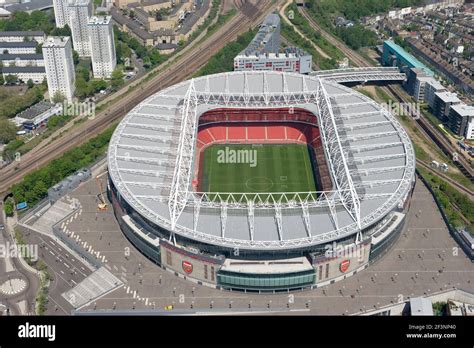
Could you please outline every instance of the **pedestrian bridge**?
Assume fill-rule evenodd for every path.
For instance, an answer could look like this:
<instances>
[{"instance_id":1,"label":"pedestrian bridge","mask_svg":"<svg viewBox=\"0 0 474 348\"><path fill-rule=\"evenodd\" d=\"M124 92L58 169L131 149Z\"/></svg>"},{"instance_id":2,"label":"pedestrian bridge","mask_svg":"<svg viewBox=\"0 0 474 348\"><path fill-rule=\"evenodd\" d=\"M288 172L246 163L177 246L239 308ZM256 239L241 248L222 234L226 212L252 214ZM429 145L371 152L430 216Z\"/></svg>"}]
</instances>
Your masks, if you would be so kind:
<instances>
[{"instance_id":1,"label":"pedestrian bridge","mask_svg":"<svg viewBox=\"0 0 474 348\"><path fill-rule=\"evenodd\" d=\"M314 71L309 74L312 76L317 76L324 79L337 82L342 84L347 83L352 83L356 82L363 83L376 81L381 82L389 81L400 82L406 80L406 74L400 72L398 68L394 67L365 67L361 68L354 68L338 69L318 71Z\"/></svg>"}]
</instances>

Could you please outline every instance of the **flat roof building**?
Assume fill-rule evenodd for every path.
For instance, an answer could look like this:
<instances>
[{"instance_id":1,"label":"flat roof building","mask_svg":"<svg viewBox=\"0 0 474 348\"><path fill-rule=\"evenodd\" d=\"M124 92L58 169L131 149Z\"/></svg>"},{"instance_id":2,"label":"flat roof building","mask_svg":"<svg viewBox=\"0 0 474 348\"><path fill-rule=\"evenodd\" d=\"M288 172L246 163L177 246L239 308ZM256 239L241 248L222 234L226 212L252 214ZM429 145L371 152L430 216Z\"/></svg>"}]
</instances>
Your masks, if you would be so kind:
<instances>
[{"instance_id":1,"label":"flat roof building","mask_svg":"<svg viewBox=\"0 0 474 348\"><path fill-rule=\"evenodd\" d=\"M25 83L31 79L35 84L39 84L43 82L46 77L45 67L41 66L9 66L1 68L4 79L9 75L12 75L17 77L19 81Z\"/></svg>"},{"instance_id":2,"label":"flat roof building","mask_svg":"<svg viewBox=\"0 0 474 348\"><path fill-rule=\"evenodd\" d=\"M72 101L75 89L75 75L71 41L70 37L47 37L43 46L43 52L45 63L49 94L51 101L57 93L59 93L70 102Z\"/></svg>"},{"instance_id":3,"label":"flat roof building","mask_svg":"<svg viewBox=\"0 0 474 348\"><path fill-rule=\"evenodd\" d=\"M78 53L80 57L91 57L91 48L88 30L88 22L93 13L93 9L91 0L71 0L68 6L69 24L71 31L74 50Z\"/></svg>"},{"instance_id":4,"label":"flat roof building","mask_svg":"<svg viewBox=\"0 0 474 348\"><path fill-rule=\"evenodd\" d=\"M434 115L442 121L446 123L449 112L451 106L462 103L461 101L457 96L457 94L449 92L436 92L435 95L434 104L432 109Z\"/></svg>"},{"instance_id":5,"label":"flat roof building","mask_svg":"<svg viewBox=\"0 0 474 348\"><path fill-rule=\"evenodd\" d=\"M280 19L278 14L273 13L266 16L259 29L257 33L250 43L239 55L253 55L257 53L278 53L280 48Z\"/></svg>"},{"instance_id":6,"label":"flat roof building","mask_svg":"<svg viewBox=\"0 0 474 348\"><path fill-rule=\"evenodd\" d=\"M474 139L473 129L474 119L474 106L470 106L463 103L459 103L461 104L454 105L450 107L449 115L448 120L449 118L448 124L450 129L456 134L464 137L469 140Z\"/></svg>"},{"instance_id":7,"label":"flat roof building","mask_svg":"<svg viewBox=\"0 0 474 348\"><path fill-rule=\"evenodd\" d=\"M56 27L61 28L65 26L67 24L69 25L68 4L68 0L53 0L53 4L55 17Z\"/></svg>"},{"instance_id":8,"label":"flat roof building","mask_svg":"<svg viewBox=\"0 0 474 348\"><path fill-rule=\"evenodd\" d=\"M26 39L30 40L34 40L40 44L44 43L45 33L42 31L3 31L1 32L0 33L0 42L22 42Z\"/></svg>"},{"instance_id":9,"label":"flat roof building","mask_svg":"<svg viewBox=\"0 0 474 348\"><path fill-rule=\"evenodd\" d=\"M32 130L40 127L46 124L50 117L54 115L58 115L62 113L62 104L53 104L45 101L41 101L25 110L15 116L14 121L17 126L23 126L24 128Z\"/></svg>"},{"instance_id":10,"label":"flat roof building","mask_svg":"<svg viewBox=\"0 0 474 348\"><path fill-rule=\"evenodd\" d=\"M234 59L234 71L268 70L308 74L311 70L312 62L312 56L298 48L287 48L282 54L280 51L280 19L278 14L272 13L267 16L262 23L258 32L247 47L238 54Z\"/></svg>"},{"instance_id":11,"label":"flat roof building","mask_svg":"<svg viewBox=\"0 0 474 348\"><path fill-rule=\"evenodd\" d=\"M33 41L23 41L19 42L0 42L0 53L3 54L35 54L36 52L37 42Z\"/></svg>"},{"instance_id":12,"label":"flat roof building","mask_svg":"<svg viewBox=\"0 0 474 348\"><path fill-rule=\"evenodd\" d=\"M408 73L409 68L415 68L424 69L426 76L433 76L434 74L431 70L400 46L389 40L385 40L383 46L383 50L382 61L385 66L398 66L402 72Z\"/></svg>"},{"instance_id":13,"label":"flat roof building","mask_svg":"<svg viewBox=\"0 0 474 348\"><path fill-rule=\"evenodd\" d=\"M446 89L440 82L435 79L431 77L426 80L425 84L424 99L425 101L432 110L434 106L435 94L435 93L440 92L446 91Z\"/></svg>"},{"instance_id":14,"label":"flat roof building","mask_svg":"<svg viewBox=\"0 0 474 348\"><path fill-rule=\"evenodd\" d=\"M30 66L44 66L44 59L42 54L0 54L0 61L4 67L15 66L19 67Z\"/></svg>"},{"instance_id":15,"label":"flat roof building","mask_svg":"<svg viewBox=\"0 0 474 348\"><path fill-rule=\"evenodd\" d=\"M88 22L88 32L90 41L93 72L95 78L109 78L111 77L116 65L116 54L115 49L113 28L111 18L111 16L92 16Z\"/></svg>"}]
</instances>

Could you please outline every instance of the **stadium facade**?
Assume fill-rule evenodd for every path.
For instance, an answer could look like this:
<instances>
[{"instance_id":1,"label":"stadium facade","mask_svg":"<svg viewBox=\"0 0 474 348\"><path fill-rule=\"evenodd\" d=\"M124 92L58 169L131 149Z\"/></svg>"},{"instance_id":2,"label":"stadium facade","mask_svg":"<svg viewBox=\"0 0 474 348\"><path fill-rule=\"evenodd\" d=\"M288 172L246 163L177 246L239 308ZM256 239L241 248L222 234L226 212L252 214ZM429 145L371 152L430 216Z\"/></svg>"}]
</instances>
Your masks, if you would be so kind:
<instances>
[{"instance_id":1,"label":"stadium facade","mask_svg":"<svg viewBox=\"0 0 474 348\"><path fill-rule=\"evenodd\" d=\"M108 156L109 179L108 192L116 216L125 235L147 257L168 271L197 283L218 288L248 291L281 291L322 286L343 279L364 269L393 244L403 227L414 183L415 159L411 141L393 115L369 98L335 82L306 75L268 71L253 71L216 74L182 82L159 92L135 107L118 126L111 140ZM309 148L317 191L303 192L204 192L199 182L202 169L202 153L208 147L217 144L243 144L304 144Z\"/></svg>"}]
</instances>

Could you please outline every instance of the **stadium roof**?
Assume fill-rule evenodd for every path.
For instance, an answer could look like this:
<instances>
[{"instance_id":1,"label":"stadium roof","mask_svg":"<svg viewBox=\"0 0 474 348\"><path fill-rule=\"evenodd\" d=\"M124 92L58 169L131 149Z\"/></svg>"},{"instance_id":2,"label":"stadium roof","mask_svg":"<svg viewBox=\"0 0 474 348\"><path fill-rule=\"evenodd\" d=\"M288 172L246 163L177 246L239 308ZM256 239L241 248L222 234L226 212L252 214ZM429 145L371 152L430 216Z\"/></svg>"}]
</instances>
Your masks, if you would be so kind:
<instances>
[{"instance_id":1,"label":"stadium roof","mask_svg":"<svg viewBox=\"0 0 474 348\"><path fill-rule=\"evenodd\" d=\"M230 248L273 250L310 247L353 235L379 222L393 209L402 205L408 195L414 179L415 158L411 143L406 133L392 115L368 97L336 83L310 76L269 71L254 71L216 74L182 82L159 92L139 104L124 118L115 131L110 143L108 159L110 177L122 198L145 218L167 230L200 242ZM334 191L288 194L285 202L277 199L262 201L230 197L224 205L216 194L196 193L191 188L191 177L195 148L195 129L199 116L208 110L225 107L242 108L273 108L282 106L303 108L317 115L325 153L334 185Z\"/></svg>"}]
</instances>

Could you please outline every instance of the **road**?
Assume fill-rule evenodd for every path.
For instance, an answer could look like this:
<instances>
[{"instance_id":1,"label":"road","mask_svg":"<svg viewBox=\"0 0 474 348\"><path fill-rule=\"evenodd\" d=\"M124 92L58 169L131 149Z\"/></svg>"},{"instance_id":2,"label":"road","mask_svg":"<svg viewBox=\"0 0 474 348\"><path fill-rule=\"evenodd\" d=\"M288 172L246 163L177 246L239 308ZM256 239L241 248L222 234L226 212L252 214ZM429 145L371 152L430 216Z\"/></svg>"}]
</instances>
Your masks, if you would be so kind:
<instances>
[{"instance_id":1,"label":"road","mask_svg":"<svg viewBox=\"0 0 474 348\"><path fill-rule=\"evenodd\" d=\"M25 268L17 255L9 257L4 255L8 257L0 258L0 284L1 284L8 280L17 278L25 281L26 285L25 289L16 295L5 295L0 292L0 299L9 309L11 315L22 315L35 313L35 298L40 285L39 279L36 275ZM6 220L2 203L0 201L0 224L4 224L5 228L0 231L0 244L4 245L6 250L11 250L9 246L13 246L15 242L12 237L12 230ZM18 304L18 303L25 300L24 313Z\"/></svg>"},{"instance_id":2,"label":"road","mask_svg":"<svg viewBox=\"0 0 474 348\"><path fill-rule=\"evenodd\" d=\"M100 133L108 127L118 121L134 107L149 96L164 88L186 79L206 63L209 59L229 42L234 40L238 35L262 21L264 16L276 9L281 1L273 2L269 0L260 0L254 5L249 1L241 1L238 14L234 17L219 30L214 33L200 44L182 55L178 61L149 80L142 83L139 88L130 93L102 112L71 130L62 137L33 152L25 154L17 164L8 166L0 170L0 192L4 196L12 185L20 181L26 174L58 157L66 151L76 147L92 137Z\"/></svg>"},{"instance_id":3,"label":"road","mask_svg":"<svg viewBox=\"0 0 474 348\"><path fill-rule=\"evenodd\" d=\"M39 258L43 260L48 266L49 273L53 276L49 287L48 298L50 304L46 314L53 315L69 315L73 307L60 295L69 290L90 275L92 272L84 263L75 256L71 254L62 246L56 241L45 235L40 234L25 227L21 227L26 244L38 246Z\"/></svg>"},{"instance_id":4,"label":"road","mask_svg":"<svg viewBox=\"0 0 474 348\"><path fill-rule=\"evenodd\" d=\"M298 6L298 9L303 16L308 20L309 24L314 30L318 30L325 39L339 49L352 61L355 66L360 67L371 66L372 64L359 54L348 47L342 42L340 40L329 33L315 22L304 8ZM450 142L446 140L442 134L436 129L431 124L424 116L421 116L415 124L428 135L430 140L433 140L448 157L451 158L453 153L458 151L454 148ZM459 160L456 164L462 173L474 182L473 171L469 162L463 157L459 155ZM388 86L384 89L399 101L411 103L411 101L406 99L406 93L401 90L400 86ZM464 193L470 192L472 197L472 192L463 186L462 187ZM455 186L458 188L462 185L456 184Z\"/></svg>"}]
</instances>

